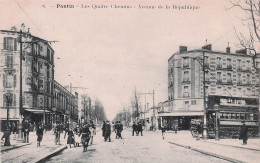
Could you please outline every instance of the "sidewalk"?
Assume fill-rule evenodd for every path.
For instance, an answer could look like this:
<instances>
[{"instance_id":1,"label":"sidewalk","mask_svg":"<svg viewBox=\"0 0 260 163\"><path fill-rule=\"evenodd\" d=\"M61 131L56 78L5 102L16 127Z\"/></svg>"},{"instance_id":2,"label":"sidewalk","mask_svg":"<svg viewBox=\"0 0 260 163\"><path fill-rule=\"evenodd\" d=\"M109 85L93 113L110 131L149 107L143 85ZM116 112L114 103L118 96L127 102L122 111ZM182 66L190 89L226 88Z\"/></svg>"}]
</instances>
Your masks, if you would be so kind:
<instances>
[{"instance_id":1,"label":"sidewalk","mask_svg":"<svg viewBox=\"0 0 260 163\"><path fill-rule=\"evenodd\" d=\"M200 139L201 140L196 140L196 138L193 138L190 132L191 131L178 131L177 135L173 132L166 132L165 136L165 140L173 144L192 149L193 150L226 160L233 162L259 162L260 158L260 139L249 139L247 145L242 145L242 140L234 139L221 139L217 141L213 139L204 140Z\"/></svg>"},{"instance_id":2,"label":"sidewalk","mask_svg":"<svg viewBox=\"0 0 260 163\"><path fill-rule=\"evenodd\" d=\"M29 141L31 143L22 143L20 144L13 142L13 145L11 141L12 146L6 147L1 144L1 162L38 162L43 160L49 157L50 156L55 154L67 148L66 139L64 139L64 134L61 134L61 145L55 145L54 140L54 136L51 131L46 131L48 132L44 133L43 139L40 147L37 147L37 137L35 132L30 132ZM15 149L18 148L20 149Z\"/></svg>"}]
</instances>

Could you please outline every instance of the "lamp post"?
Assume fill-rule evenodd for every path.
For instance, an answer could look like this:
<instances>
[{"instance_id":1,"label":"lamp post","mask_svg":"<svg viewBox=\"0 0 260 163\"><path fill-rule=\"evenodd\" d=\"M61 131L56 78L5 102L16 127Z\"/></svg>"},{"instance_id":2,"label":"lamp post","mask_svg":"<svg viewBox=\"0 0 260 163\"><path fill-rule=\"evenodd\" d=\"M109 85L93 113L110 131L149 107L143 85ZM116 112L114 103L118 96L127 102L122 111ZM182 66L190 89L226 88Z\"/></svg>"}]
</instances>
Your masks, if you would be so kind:
<instances>
[{"instance_id":1,"label":"lamp post","mask_svg":"<svg viewBox=\"0 0 260 163\"><path fill-rule=\"evenodd\" d=\"M12 93L9 92L5 94L6 99L7 113L7 126L9 123L9 108L10 104L12 101ZM9 126L8 125L8 127L9 127Z\"/></svg>"},{"instance_id":2,"label":"lamp post","mask_svg":"<svg viewBox=\"0 0 260 163\"><path fill-rule=\"evenodd\" d=\"M219 112L219 105L217 104L214 105L215 115L215 124L216 122L215 127L215 140L219 140L219 128L218 124Z\"/></svg>"}]
</instances>

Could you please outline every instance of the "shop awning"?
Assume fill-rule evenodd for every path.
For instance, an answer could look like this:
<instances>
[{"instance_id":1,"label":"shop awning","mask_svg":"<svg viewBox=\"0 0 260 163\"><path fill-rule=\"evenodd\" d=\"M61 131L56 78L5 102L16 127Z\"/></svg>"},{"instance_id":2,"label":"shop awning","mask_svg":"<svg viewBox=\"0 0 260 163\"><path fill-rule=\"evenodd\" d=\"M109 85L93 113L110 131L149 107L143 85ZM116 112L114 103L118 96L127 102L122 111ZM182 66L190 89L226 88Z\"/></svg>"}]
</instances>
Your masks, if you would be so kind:
<instances>
[{"instance_id":1,"label":"shop awning","mask_svg":"<svg viewBox=\"0 0 260 163\"><path fill-rule=\"evenodd\" d=\"M160 113L157 115L161 117L164 116L203 116L204 114L204 112L173 112L169 113Z\"/></svg>"},{"instance_id":2,"label":"shop awning","mask_svg":"<svg viewBox=\"0 0 260 163\"><path fill-rule=\"evenodd\" d=\"M44 113L44 109L36 109L28 108L23 109L26 111L32 112L38 114L43 114ZM45 110L45 113L49 113L51 112L46 109Z\"/></svg>"}]
</instances>

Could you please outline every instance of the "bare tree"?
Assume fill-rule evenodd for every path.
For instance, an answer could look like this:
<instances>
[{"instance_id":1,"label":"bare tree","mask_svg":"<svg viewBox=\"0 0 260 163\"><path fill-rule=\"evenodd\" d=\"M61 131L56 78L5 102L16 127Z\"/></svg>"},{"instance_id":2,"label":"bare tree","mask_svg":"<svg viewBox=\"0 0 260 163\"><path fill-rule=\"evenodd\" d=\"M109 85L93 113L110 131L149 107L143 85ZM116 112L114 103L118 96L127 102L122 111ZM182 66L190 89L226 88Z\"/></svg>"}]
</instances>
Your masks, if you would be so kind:
<instances>
[{"instance_id":1,"label":"bare tree","mask_svg":"<svg viewBox=\"0 0 260 163\"><path fill-rule=\"evenodd\" d=\"M132 114L133 119L139 118L140 108L141 110L141 104L140 95L139 95L137 90L136 87L135 87L133 91L133 96L132 94L131 103L130 101L133 111L133 116Z\"/></svg>"},{"instance_id":2,"label":"bare tree","mask_svg":"<svg viewBox=\"0 0 260 163\"><path fill-rule=\"evenodd\" d=\"M240 16L241 22L242 20L243 25L247 26L248 30L247 34L241 31L237 31L236 27L235 29L235 33L239 41L238 47L246 49L248 54L254 55L253 60L257 54L259 53L260 33L260 0L229 0L231 7L228 9L236 8L240 9L242 12L244 16Z\"/></svg>"}]
</instances>

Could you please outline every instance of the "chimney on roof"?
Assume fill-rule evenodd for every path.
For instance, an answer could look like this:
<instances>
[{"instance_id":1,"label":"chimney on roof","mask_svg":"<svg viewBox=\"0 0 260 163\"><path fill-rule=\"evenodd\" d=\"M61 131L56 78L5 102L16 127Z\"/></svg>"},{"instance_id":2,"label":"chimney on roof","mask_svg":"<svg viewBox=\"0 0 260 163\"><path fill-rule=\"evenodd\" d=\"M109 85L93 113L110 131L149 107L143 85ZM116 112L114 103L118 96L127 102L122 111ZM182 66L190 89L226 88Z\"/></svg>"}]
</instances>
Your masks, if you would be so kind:
<instances>
[{"instance_id":1,"label":"chimney on roof","mask_svg":"<svg viewBox=\"0 0 260 163\"><path fill-rule=\"evenodd\" d=\"M179 52L181 53L187 51L187 46L179 46Z\"/></svg>"},{"instance_id":2,"label":"chimney on roof","mask_svg":"<svg viewBox=\"0 0 260 163\"><path fill-rule=\"evenodd\" d=\"M232 48L228 47L226 49L226 53L230 53L231 49Z\"/></svg>"},{"instance_id":3,"label":"chimney on roof","mask_svg":"<svg viewBox=\"0 0 260 163\"><path fill-rule=\"evenodd\" d=\"M236 50L236 53L243 54L247 54L247 49L246 48L244 49Z\"/></svg>"},{"instance_id":4,"label":"chimney on roof","mask_svg":"<svg viewBox=\"0 0 260 163\"><path fill-rule=\"evenodd\" d=\"M210 44L206 45L201 48L207 50L211 51L212 49L212 45Z\"/></svg>"}]
</instances>

